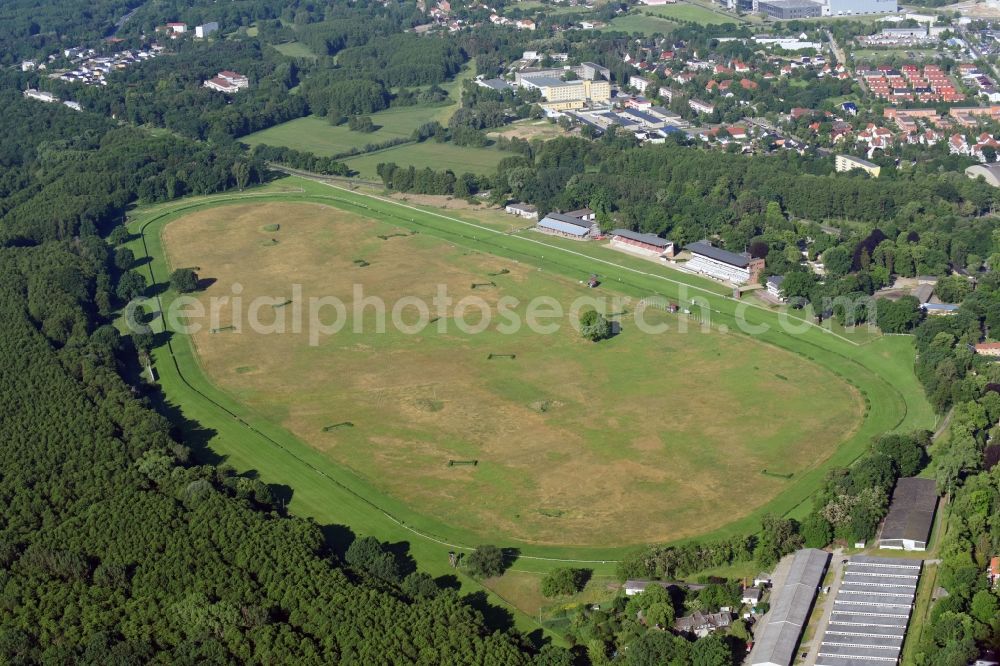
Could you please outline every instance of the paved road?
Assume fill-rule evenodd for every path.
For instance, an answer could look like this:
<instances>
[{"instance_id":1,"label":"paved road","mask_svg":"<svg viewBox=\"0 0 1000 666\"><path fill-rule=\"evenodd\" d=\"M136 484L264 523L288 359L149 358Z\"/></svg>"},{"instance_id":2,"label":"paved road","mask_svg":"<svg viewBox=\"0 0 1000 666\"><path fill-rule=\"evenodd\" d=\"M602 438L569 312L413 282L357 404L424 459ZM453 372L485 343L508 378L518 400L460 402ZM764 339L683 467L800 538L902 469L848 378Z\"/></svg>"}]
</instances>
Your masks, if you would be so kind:
<instances>
[{"instance_id":1,"label":"paved road","mask_svg":"<svg viewBox=\"0 0 1000 666\"><path fill-rule=\"evenodd\" d=\"M842 580L844 566L843 562L844 558L842 548L833 550L831 567L830 568L833 573L833 579L830 585L829 595L820 595L818 603L822 603L823 607L822 614L810 642L801 646L800 651L807 651L808 655L804 662L805 666L815 666L818 656L818 652L824 633L832 615L836 595Z\"/></svg>"},{"instance_id":2,"label":"paved road","mask_svg":"<svg viewBox=\"0 0 1000 666\"><path fill-rule=\"evenodd\" d=\"M831 47L837 59L839 65L848 66L846 54L842 48L841 48L830 30L825 30L825 33L830 42Z\"/></svg>"}]
</instances>

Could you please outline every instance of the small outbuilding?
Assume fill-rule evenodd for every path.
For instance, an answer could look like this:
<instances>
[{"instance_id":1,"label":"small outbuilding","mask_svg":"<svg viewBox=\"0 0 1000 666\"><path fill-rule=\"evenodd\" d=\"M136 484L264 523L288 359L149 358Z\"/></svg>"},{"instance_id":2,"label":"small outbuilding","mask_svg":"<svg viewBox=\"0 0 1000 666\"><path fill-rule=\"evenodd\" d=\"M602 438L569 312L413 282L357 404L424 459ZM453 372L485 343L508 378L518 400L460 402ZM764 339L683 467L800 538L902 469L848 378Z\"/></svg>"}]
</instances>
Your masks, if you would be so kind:
<instances>
[{"instance_id":1,"label":"small outbuilding","mask_svg":"<svg viewBox=\"0 0 1000 666\"><path fill-rule=\"evenodd\" d=\"M517 203L510 203L505 206L505 212L525 219L538 220L538 215L537 208L531 204Z\"/></svg>"},{"instance_id":2,"label":"small outbuilding","mask_svg":"<svg viewBox=\"0 0 1000 666\"><path fill-rule=\"evenodd\" d=\"M766 282L766 289L768 293L776 299L783 300L783 297L781 291L781 287L784 280L784 276L777 275L775 276L770 276Z\"/></svg>"}]
</instances>

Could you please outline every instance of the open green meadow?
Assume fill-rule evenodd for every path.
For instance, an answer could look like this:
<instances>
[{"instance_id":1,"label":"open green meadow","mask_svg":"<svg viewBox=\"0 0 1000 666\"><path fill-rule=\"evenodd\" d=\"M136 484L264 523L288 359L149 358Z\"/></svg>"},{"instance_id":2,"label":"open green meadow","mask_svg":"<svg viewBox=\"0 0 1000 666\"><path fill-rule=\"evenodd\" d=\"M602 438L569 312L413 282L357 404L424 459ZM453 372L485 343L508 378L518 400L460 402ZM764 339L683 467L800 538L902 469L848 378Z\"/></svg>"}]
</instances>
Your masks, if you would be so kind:
<instances>
[{"instance_id":1,"label":"open green meadow","mask_svg":"<svg viewBox=\"0 0 1000 666\"><path fill-rule=\"evenodd\" d=\"M469 172L480 174L494 173L497 165L503 158L510 157L515 153L501 151L492 147L480 148L457 146L451 143L438 143L431 140L420 143L411 143L384 150L345 159L344 163L357 172L362 178L377 179L377 164L393 162L401 166L412 166L419 169L427 167L437 170L449 169L458 174Z\"/></svg>"},{"instance_id":2,"label":"open green meadow","mask_svg":"<svg viewBox=\"0 0 1000 666\"><path fill-rule=\"evenodd\" d=\"M717 25L727 23L742 23L741 19L723 14L698 4L679 2L671 5L641 6L640 11L644 14L653 14L668 20L673 19L683 21L688 21L705 25Z\"/></svg>"},{"instance_id":3,"label":"open green meadow","mask_svg":"<svg viewBox=\"0 0 1000 666\"><path fill-rule=\"evenodd\" d=\"M531 0L524 2L518 2L507 6L503 13L506 15L511 15L515 9L520 11L523 15L531 15L536 12L540 12L547 16L555 16L567 14L585 14L593 10L592 8L585 5L558 5Z\"/></svg>"},{"instance_id":4,"label":"open green meadow","mask_svg":"<svg viewBox=\"0 0 1000 666\"><path fill-rule=\"evenodd\" d=\"M289 57L298 58L305 58L314 59L318 56L304 44L296 41L286 43L274 44L273 47L282 54Z\"/></svg>"},{"instance_id":5,"label":"open green meadow","mask_svg":"<svg viewBox=\"0 0 1000 666\"><path fill-rule=\"evenodd\" d=\"M637 33L647 36L657 33L668 34L678 25L674 22L655 17L632 13L617 17L600 30L607 32L619 31L630 34Z\"/></svg>"},{"instance_id":6,"label":"open green meadow","mask_svg":"<svg viewBox=\"0 0 1000 666\"><path fill-rule=\"evenodd\" d=\"M379 129L372 133L360 133L349 130L346 125L332 126L323 118L312 116L296 119L245 137L241 140L250 145L263 144L282 146L326 156L344 153L349 150L398 138L409 138L414 129L438 116L450 107L417 106L386 110L371 116ZM376 168L379 163L394 162L402 166L429 167L436 169L451 169L457 173L470 172L481 174L491 173L502 159L511 155L491 147L481 148L459 146L430 140L420 143L408 143L345 159L345 163L365 178L377 178Z\"/></svg>"},{"instance_id":7,"label":"open green meadow","mask_svg":"<svg viewBox=\"0 0 1000 666\"><path fill-rule=\"evenodd\" d=\"M445 106L418 106L393 108L370 115L378 130L370 133L351 131L346 123L338 126L331 125L328 119L317 116L308 116L289 121L247 136L240 140L250 145L263 144L288 147L298 150L311 152L321 156L329 156L344 153L352 149L400 138L409 139L416 128L434 119Z\"/></svg>"},{"instance_id":8,"label":"open green meadow","mask_svg":"<svg viewBox=\"0 0 1000 666\"><path fill-rule=\"evenodd\" d=\"M561 521L589 529L566 508L568 493L595 494L595 519L638 496L664 495L668 481L644 476L670 474L676 465L703 474L730 461L703 442L732 442L722 430L750 386L763 386L784 396L798 378L820 384L801 388L845 395L839 419L803 436L794 432L806 410L792 396L775 408L767 395L749 398L759 409L739 422L738 455L766 456L814 446L816 433L842 433L817 463L773 468L789 478L760 474L761 461L750 459L736 473L764 485L770 500L759 495L726 525L705 525L701 539L754 531L763 512L789 514L810 500L829 465L850 465L881 432L933 427L934 416L912 371L913 349L910 337L881 337L863 343L787 316L802 331L793 335L779 330L779 314L728 298L718 285L589 243L564 246L536 233L508 234L467 223L468 215L444 214L303 179L290 178L244 193L183 200L134 211L128 228L139 236L131 245L154 283L163 284L170 270L162 240L173 222L201 214L206 230L235 216L232 204L309 204L326 216L340 211L376 232L357 235L352 255L343 255L334 222L316 223L327 239L317 237L310 263L291 257L272 265L252 254L233 262L232 271L257 276L277 297L287 292L287 277L317 275L314 263L330 262L319 278L389 268L369 259L382 251L399 251L400 273L421 266L458 272L450 280L465 289L482 274L506 267L511 273L485 279L523 296L542 286L564 296L578 293L580 280L598 272L605 285L592 293L697 298L711 311L713 332L662 336L664 342L644 345L625 319L620 337L589 347L571 333L542 350L518 339L517 359L487 360L494 347L516 344L489 334L483 344L456 337L455 352L465 354L467 377L451 377L474 395L442 398L451 388L426 396L418 384L409 396L384 390L381 404L373 402L383 373L403 373L400 379L443 370L417 366L423 342L430 358L443 359L435 341L425 337L372 336L365 344L389 346L382 350L326 348L333 357L351 363L352 374L342 374L306 350L290 350L285 378L296 371L301 376L263 405L265 373L249 366L275 366L278 357L258 356L215 366L189 336L174 335L153 351L158 380L196 454L220 456L241 472L254 471L266 482L290 488L289 510L327 525L344 525L391 542L406 541L421 567L435 575L457 573L447 564L447 553L487 541L521 549L513 570L538 573L576 562L607 576L631 542L600 538L591 543L531 538ZM499 524L483 526L439 494L438 483L468 494L468 485L524 492L533 503L513 516L515 497L498 499ZM596 465L597 477L573 476L580 489L533 486L497 464L504 455L539 480L549 466ZM237 237L255 252L295 248L294 217L272 235L255 219ZM553 461L547 448L532 450L532 437L503 444L505 428L521 432L530 426L562 433L580 449ZM672 437L687 443L660 464L644 463L618 494L601 494L616 466L661 455ZM397 414L410 408L414 427L437 433L433 421L450 415L449 404L469 409L468 437L457 436L458 421L442 424L443 438L401 432ZM704 373L702 383L718 381L721 394L705 406L696 405L682 394L704 390L683 375ZM727 479L703 487L686 499L695 502L741 494ZM333 430L326 447L311 446L295 429L319 442L317 429L354 419L356 428ZM481 456L484 468L447 468L440 455ZM752 339L732 333L739 310L748 323L769 326ZM402 460L442 463L423 481L407 471ZM486 397L528 422L504 421L475 399ZM647 406L653 422L632 424L630 399ZM551 361L538 360L539 368L571 374L549 379L525 363L551 352ZM333 402L316 401L295 381L327 391ZM558 453L563 443L548 433L539 441ZM654 377L633 355L664 367ZM645 379L628 381L611 358L620 356L624 370ZM370 478L377 469L394 470L400 478ZM299 400L312 403L314 412L295 415ZM176 297L169 289L157 299L162 309ZM364 444L361 436L381 430L382 440ZM532 628L532 619L518 613L519 626ZM579 427L563 414L585 415ZM482 511L481 501L466 508L471 514ZM671 434L677 427L703 436ZM765 371L775 361L790 369ZM479 586L458 573L465 587ZM792 441L781 443L783 428ZM359 269L355 258L371 262Z\"/></svg>"},{"instance_id":9,"label":"open green meadow","mask_svg":"<svg viewBox=\"0 0 1000 666\"><path fill-rule=\"evenodd\" d=\"M263 144L282 146L326 156L342 153L369 144L376 144L399 138L409 138L414 130L424 124L435 120L445 125L458 108L463 82L472 78L475 70L474 61L467 64L453 80L440 85L447 92L451 101L440 104L427 104L405 107L395 107L369 115L378 129L371 133L356 132L349 130L346 124L335 126L330 124L326 118L311 116L296 119L243 137L241 141L250 145ZM285 54L300 57L301 51L309 52L304 45L294 42L275 46Z\"/></svg>"},{"instance_id":10,"label":"open green meadow","mask_svg":"<svg viewBox=\"0 0 1000 666\"><path fill-rule=\"evenodd\" d=\"M378 129L374 132L366 133L351 131L346 124L335 126L330 124L327 119L316 116L299 118L243 137L241 141L251 146L262 144L287 147L324 156L335 155L396 139L409 139L416 128L434 120L446 125L459 106L462 83L473 76L475 63L469 63L455 79L442 85L453 101L449 103L392 108L369 115ZM394 162L402 166L431 167L435 169L451 169L457 173L471 172L479 174L491 174L501 159L510 155L491 148L476 148L437 143L432 140L421 143L407 143L390 148L349 158L344 160L364 178L377 179L377 164L384 162ZM280 46L285 47L301 46L294 43Z\"/></svg>"}]
</instances>

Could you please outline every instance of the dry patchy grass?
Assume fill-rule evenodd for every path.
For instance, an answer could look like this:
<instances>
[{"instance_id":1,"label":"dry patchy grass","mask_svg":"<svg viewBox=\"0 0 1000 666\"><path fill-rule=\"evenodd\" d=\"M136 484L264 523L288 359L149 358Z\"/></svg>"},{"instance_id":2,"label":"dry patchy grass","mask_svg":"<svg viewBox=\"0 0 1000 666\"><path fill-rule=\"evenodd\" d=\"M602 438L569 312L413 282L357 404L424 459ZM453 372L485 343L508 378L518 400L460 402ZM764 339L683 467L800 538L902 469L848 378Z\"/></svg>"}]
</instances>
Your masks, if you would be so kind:
<instances>
[{"instance_id":1,"label":"dry patchy grass","mask_svg":"<svg viewBox=\"0 0 1000 666\"><path fill-rule=\"evenodd\" d=\"M311 204L248 204L214 208L187 216L165 227L164 242L172 266L198 266L202 277L217 280L198 297L233 296L232 284L239 283L244 304L263 294L286 306L260 308L261 321L285 320L286 334L251 334L244 315L240 333L199 331L193 338L202 368L220 387L383 491L438 519L494 538L508 536L528 543L605 546L677 539L711 530L745 515L781 492L788 481L760 474L763 468L796 475L823 462L860 421L861 407L855 391L831 374L793 354L740 336L708 333L645 335L624 319L622 335L596 345L584 341L567 324L555 335L538 335L525 329L508 335L491 328L477 336L460 332L447 317L415 335L372 333L374 310L367 308L363 334L350 326L310 347L306 331L292 332L291 317L312 296L337 296L353 311L355 285L391 304L403 297L433 298L441 284L454 299L478 295L494 306L503 295L521 301L513 310L523 317L527 301L543 293L566 305L579 295L597 295L571 280L342 211ZM447 467L449 459L478 459L477 467ZM229 307L220 312L218 327L234 325ZM487 359L490 353L517 354L515 360ZM470 284L493 281L497 286L471 291ZM326 431L324 427L344 422L355 425ZM262 230L273 222L281 225L276 233ZM412 321L416 310L409 308L403 318Z\"/></svg>"}]
</instances>

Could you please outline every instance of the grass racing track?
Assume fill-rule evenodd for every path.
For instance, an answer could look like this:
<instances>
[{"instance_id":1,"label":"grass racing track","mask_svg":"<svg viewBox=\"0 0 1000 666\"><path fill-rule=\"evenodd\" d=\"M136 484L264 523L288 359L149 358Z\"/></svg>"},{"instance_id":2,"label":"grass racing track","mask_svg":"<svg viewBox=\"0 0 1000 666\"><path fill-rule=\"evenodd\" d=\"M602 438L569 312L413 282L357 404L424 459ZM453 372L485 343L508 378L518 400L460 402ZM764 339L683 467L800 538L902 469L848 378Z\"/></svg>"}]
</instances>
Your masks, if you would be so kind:
<instances>
[{"instance_id":1,"label":"grass racing track","mask_svg":"<svg viewBox=\"0 0 1000 666\"><path fill-rule=\"evenodd\" d=\"M249 192L183 200L133 211L129 231L141 235L130 243L137 257L150 257L143 269L154 284L164 284L169 272L159 234L168 223L192 212L222 205L252 201L320 203L386 221L473 249L522 262L578 279L598 272L614 290L638 298L656 294L676 299L682 287L712 310L713 325L734 329L738 308L747 322L771 327L757 338L796 353L842 377L863 394L867 407L861 427L837 449L827 463L791 480L783 493L750 515L699 538L707 539L756 530L763 512L802 515L828 467L850 464L863 452L871 438L886 431L933 427L934 417L912 372L912 340L906 336L881 337L864 344L792 318L803 332L792 336L777 329L779 314L735 301L717 284L588 244L559 244L543 236L509 234L440 213L301 178L289 178ZM362 480L214 386L201 371L190 342L183 336L175 336L152 352L164 394L189 424L196 424L203 432L186 434L204 441L207 448L241 472L255 470L265 482L291 487L289 510L323 524L343 525L390 542L406 541L419 566L433 575L455 574L448 564L447 551L468 549L482 542L482 538L413 511L406 505L374 490ZM521 549L514 568L540 572L571 562L585 564L599 574L612 572L614 563L628 548L533 546L505 541L497 545ZM161 312L174 296L168 291L157 297ZM518 615L518 624L526 630L535 626L528 616ZM479 585L461 575L462 582L474 590Z\"/></svg>"}]
</instances>

